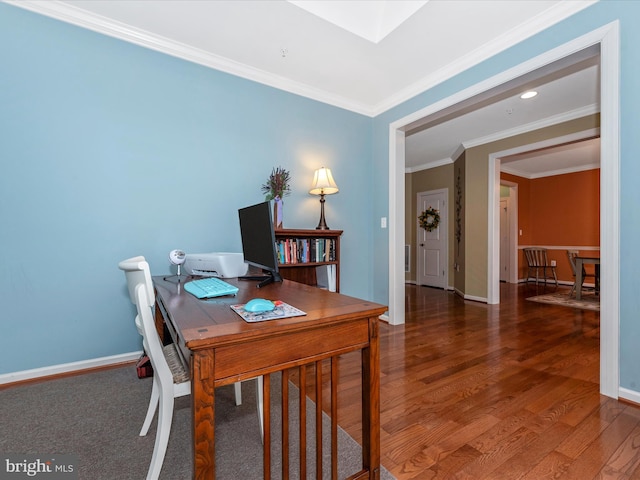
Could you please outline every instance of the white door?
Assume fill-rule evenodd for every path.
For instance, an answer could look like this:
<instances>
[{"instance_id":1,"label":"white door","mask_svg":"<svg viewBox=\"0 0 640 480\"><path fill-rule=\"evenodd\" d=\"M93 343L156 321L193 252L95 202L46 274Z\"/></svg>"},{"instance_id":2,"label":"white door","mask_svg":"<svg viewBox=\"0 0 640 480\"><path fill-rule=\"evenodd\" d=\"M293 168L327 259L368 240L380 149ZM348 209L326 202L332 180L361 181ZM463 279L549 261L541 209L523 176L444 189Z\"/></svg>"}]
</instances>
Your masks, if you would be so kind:
<instances>
[{"instance_id":1,"label":"white door","mask_svg":"<svg viewBox=\"0 0 640 480\"><path fill-rule=\"evenodd\" d=\"M500 282L508 282L510 277L510 234L511 230L510 225L510 206L509 197L502 197L500 200Z\"/></svg>"},{"instance_id":2,"label":"white door","mask_svg":"<svg viewBox=\"0 0 640 480\"><path fill-rule=\"evenodd\" d=\"M421 228L417 218L417 268L416 272L418 284L446 289L448 282L448 244L447 240L448 224L447 199L448 195L447 189L417 193L417 208L418 216L428 209L435 209L439 216L438 226L430 231Z\"/></svg>"}]
</instances>

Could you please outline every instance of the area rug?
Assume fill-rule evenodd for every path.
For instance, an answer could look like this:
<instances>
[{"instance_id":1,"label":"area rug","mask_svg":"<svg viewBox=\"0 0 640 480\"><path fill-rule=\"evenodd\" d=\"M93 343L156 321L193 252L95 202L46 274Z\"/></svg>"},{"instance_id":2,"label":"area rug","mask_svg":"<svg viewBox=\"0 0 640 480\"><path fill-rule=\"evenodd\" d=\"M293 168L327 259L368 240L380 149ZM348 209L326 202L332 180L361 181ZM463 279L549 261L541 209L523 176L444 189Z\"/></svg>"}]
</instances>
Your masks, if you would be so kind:
<instances>
[{"instance_id":1,"label":"area rug","mask_svg":"<svg viewBox=\"0 0 640 480\"><path fill-rule=\"evenodd\" d=\"M582 299L578 300L574 297L569 297L568 292L558 292L526 298L526 300L541 303L557 305L586 310L600 311L600 298L592 293L582 294Z\"/></svg>"}]
</instances>

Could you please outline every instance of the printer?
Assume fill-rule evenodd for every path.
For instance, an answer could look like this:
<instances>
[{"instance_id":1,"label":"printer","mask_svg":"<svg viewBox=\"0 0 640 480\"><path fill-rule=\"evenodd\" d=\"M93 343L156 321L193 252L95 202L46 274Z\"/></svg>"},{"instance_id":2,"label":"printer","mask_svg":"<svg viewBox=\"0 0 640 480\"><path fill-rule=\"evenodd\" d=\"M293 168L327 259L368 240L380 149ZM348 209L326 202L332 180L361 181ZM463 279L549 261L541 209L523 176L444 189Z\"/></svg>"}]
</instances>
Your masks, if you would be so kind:
<instances>
[{"instance_id":1,"label":"printer","mask_svg":"<svg viewBox=\"0 0 640 480\"><path fill-rule=\"evenodd\" d=\"M233 278L245 275L248 269L248 265L244 261L243 253L218 252L213 253L186 254L185 259L184 268L188 275L207 276L211 276L223 278Z\"/></svg>"}]
</instances>

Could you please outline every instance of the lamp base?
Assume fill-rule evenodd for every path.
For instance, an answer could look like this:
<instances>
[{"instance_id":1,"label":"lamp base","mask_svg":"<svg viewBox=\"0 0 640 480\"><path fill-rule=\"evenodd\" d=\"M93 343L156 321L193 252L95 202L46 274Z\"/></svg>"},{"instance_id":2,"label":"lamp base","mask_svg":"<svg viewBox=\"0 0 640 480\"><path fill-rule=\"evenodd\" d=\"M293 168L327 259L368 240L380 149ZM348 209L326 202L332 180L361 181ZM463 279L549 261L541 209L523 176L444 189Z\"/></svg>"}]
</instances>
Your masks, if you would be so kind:
<instances>
[{"instance_id":1,"label":"lamp base","mask_svg":"<svg viewBox=\"0 0 640 480\"><path fill-rule=\"evenodd\" d=\"M317 227L315 228L318 230L329 230L329 228L326 223L325 219L324 210L324 202L325 204L324 194L320 194L321 213L319 223Z\"/></svg>"}]
</instances>

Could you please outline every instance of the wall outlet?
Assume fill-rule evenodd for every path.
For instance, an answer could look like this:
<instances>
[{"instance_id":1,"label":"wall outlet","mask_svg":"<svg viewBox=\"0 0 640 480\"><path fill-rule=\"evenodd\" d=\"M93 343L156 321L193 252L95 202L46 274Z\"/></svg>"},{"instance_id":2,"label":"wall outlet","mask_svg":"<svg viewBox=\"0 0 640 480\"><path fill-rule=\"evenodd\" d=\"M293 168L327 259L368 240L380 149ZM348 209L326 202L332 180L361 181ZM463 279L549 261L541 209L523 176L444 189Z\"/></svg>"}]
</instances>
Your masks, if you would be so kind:
<instances>
[{"instance_id":1,"label":"wall outlet","mask_svg":"<svg viewBox=\"0 0 640 480\"><path fill-rule=\"evenodd\" d=\"M551 266L554 266L555 268L556 264L556 260L551 260Z\"/></svg>"}]
</instances>

